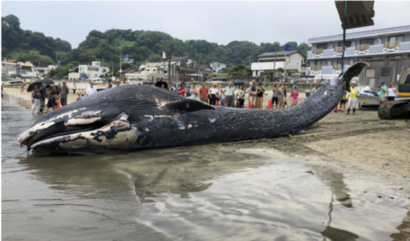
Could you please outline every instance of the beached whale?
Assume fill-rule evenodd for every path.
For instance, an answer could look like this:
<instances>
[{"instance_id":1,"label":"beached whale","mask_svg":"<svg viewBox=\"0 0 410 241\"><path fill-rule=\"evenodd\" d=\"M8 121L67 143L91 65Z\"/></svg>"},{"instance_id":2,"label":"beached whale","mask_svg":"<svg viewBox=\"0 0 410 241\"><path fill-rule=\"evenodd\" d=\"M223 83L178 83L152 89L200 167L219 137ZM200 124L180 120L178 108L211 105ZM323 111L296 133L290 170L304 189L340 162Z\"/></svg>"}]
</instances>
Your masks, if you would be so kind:
<instances>
[{"instance_id":1,"label":"beached whale","mask_svg":"<svg viewBox=\"0 0 410 241\"><path fill-rule=\"evenodd\" d=\"M130 150L200 144L263 138L279 137L298 133L312 125L325 116L335 108L340 100L351 79L359 74L367 64L362 61L353 65L341 76L333 79L304 102L294 107L276 110L244 109L211 106L195 100L187 99L169 91L156 87L136 85L118 87L100 92L87 98L51 112L38 119L32 127L19 136L18 141L22 144L27 146L28 150L68 153L99 153L110 150Z\"/></svg>"}]
</instances>

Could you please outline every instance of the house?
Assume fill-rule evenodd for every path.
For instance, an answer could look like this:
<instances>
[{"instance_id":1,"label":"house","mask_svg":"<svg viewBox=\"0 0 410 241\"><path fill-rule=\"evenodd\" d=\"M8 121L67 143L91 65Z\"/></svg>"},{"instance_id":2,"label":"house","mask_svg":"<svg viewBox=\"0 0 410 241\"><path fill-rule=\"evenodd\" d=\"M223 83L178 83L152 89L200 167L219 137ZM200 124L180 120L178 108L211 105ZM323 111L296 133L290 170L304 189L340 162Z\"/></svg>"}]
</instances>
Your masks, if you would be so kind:
<instances>
[{"instance_id":1,"label":"house","mask_svg":"<svg viewBox=\"0 0 410 241\"><path fill-rule=\"evenodd\" d=\"M260 76L265 71L271 71L275 69L281 68L286 69L295 69L301 72L305 72L305 68L304 65L305 61L305 57L298 49L293 51L284 51L272 52L264 53L258 56L258 62L251 64L251 69L253 73L252 76Z\"/></svg>"},{"instance_id":2,"label":"house","mask_svg":"<svg viewBox=\"0 0 410 241\"><path fill-rule=\"evenodd\" d=\"M137 72L130 73L124 74L127 78L132 80L137 79L168 78L169 63L171 68L170 67L171 78L178 80L182 80L189 79L194 75L196 80L197 76L205 76L212 73L212 69L208 66L199 64L187 56L183 56L181 57L175 57L171 58L170 64L168 61L151 63L148 62L144 64L142 64Z\"/></svg>"},{"instance_id":3,"label":"house","mask_svg":"<svg viewBox=\"0 0 410 241\"><path fill-rule=\"evenodd\" d=\"M227 64L215 62L214 62L210 63L210 65L211 69L215 72L219 72L223 69L227 67Z\"/></svg>"},{"instance_id":4,"label":"house","mask_svg":"<svg viewBox=\"0 0 410 241\"><path fill-rule=\"evenodd\" d=\"M73 70L69 73L68 78L70 80L78 80L83 79L81 80L87 79L100 78L100 76L106 75L111 70L107 67L101 66L101 62L97 61L93 61L90 65L80 65L78 66Z\"/></svg>"},{"instance_id":5,"label":"house","mask_svg":"<svg viewBox=\"0 0 410 241\"><path fill-rule=\"evenodd\" d=\"M364 31L347 33L345 45L346 45L344 67L345 70L351 65L359 61L364 61L370 63L370 68L362 72L359 77L359 84L368 86L375 88L382 79L388 82L396 80L401 68L408 65L410 54L410 25L405 26ZM307 58L311 66L306 69L312 77L323 79L330 79L341 74L341 67L342 45L343 37L341 33L340 35L311 38L307 41L312 45L312 51L308 51Z\"/></svg>"}]
</instances>

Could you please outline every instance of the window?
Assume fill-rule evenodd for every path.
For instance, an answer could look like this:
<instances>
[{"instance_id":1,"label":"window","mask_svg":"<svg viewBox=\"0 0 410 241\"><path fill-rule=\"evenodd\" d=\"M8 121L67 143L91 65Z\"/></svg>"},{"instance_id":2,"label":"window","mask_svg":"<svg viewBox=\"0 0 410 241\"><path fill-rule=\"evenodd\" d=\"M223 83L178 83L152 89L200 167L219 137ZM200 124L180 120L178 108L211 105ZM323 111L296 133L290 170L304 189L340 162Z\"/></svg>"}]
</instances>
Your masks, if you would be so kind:
<instances>
[{"instance_id":1,"label":"window","mask_svg":"<svg viewBox=\"0 0 410 241\"><path fill-rule=\"evenodd\" d=\"M375 77L375 69L367 69L366 72L366 77L373 78Z\"/></svg>"},{"instance_id":2,"label":"window","mask_svg":"<svg viewBox=\"0 0 410 241\"><path fill-rule=\"evenodd\" d=\"M88 71L94 71L98 72L99 70L99 68L93 67L88 67Z\"/></svg>"},{"instance_id":3,"label":"window","mask_svg":"<svg viewBox=\"0 0 410 241\"><path fill-rule=\"evenodd\" d=\"M404 40L404 36L402 35L398 35L400 36L390 36L388 42L397 42L395 41L399 42L403 42Z\"/></svg>"},{"instance_id":4,"label":"window","mask_svg":"<svg viewBox=\"0 0 410 241\"><path fill-rule=\"evenodd\" d=\"M317 49L327 49L328 44L318 44L317 47Z\"/></svg>"},{"instance_id":5,"label":"window","mask_svg":"<svg viewBox=\"0 0 410 241\"><path fill-rule=\"evenodd\" d=\"M80 72L84 72L85 71L85 67L80 67Z\"/></svg>"},{"instance_id":6,"label":"window","mask_svg":"<svg viewBox=\"0 0 410 241\"><path fill-rule=\"evenodd\" d=\"M107 72L107 70L108 69L104 68L102 70L103 73Z\"/></svg>"},{"instance_id":7,"label":"window","mask_svg":"<svg viewBox=\"0 0 410 241\"><path fill-rule=\"evenodd\" d=\"M364 40L360 40L360 45L368 44L369 45L374 45L374 39L362 39Z\"/></svg>"},{"instance_id":8,"label":"window","mask_svg":"<svg viewBox=\"0 0 410 241\"><path fill-rule=\"evenodd\" d=\"M389 67L382 67L381 70L381 76L387 77L390 76L390 72L391 68Z\"/></svg>"}]
</instances>

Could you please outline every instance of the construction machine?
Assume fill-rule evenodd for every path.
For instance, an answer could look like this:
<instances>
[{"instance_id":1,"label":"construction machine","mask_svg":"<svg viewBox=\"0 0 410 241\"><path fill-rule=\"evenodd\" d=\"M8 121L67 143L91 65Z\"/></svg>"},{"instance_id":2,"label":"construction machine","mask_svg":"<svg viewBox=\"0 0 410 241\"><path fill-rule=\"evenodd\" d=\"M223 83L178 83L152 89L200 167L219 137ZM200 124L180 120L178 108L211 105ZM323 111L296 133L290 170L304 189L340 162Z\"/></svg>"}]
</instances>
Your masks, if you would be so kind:
<instances>
[{"instance_id":1,"label":"construction machine","mask_svg":"<svg viewBox=\"0 0 410 241\"><path fill-rule=\"evenodd\" d=\"M378 111L378 115L380 119L393 119L410 118L410 67L403 67L401 72L397 90L397 96L395 101L390 102L386 102L380 105Z\"/></svg>"}]
</instances>

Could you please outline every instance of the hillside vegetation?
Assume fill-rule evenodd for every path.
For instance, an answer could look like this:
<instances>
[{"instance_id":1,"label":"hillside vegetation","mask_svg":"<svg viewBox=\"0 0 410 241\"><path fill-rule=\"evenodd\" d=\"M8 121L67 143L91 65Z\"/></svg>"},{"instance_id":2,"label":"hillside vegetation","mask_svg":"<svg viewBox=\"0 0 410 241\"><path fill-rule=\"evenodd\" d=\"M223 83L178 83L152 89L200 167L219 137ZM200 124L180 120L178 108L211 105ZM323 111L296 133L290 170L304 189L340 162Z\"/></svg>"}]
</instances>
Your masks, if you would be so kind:
<instances>
[{"instance_id":1,"label":"hillside vegetation","mask_svg":"<svg viewBox=\"0 0 410 241\"><path fill-rule=\"evenodd\" d=\"M278 51L284 51L284 45L277 42L256 44L248 41L233 41L225 45L221 45L203 40L181 40L173 37L166 33L155 31L127 30L113 29L103 32L94 30L90 32L84 41L79 44L78 48L72 50L69 42L56 38L48 37L41 33L21 29L19 19L12 14L2 18L2 52L3 58L7 57L22 61L30 61L37 65L42 65L42 66L59 63L64 66L70 64L70 67L81 63L85 64L95 60L104 60L104 64L108 66L119 64L120 56L122 59L125 54L129 54L130 58L134 59L135 64L132 68L148 60L149 62L162 61L161 55L164 50L168 56L188 56L197 60L204 64L208 64L213 61L227 63L228 66L248 64L250 60L255 62L257 55L266 52L275 52L274 44L279 45ZM305 43L287 42L291 47L292 50L300 50L304 55L310 49L309 45Z\"/></svg>"}]
</instances>

